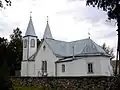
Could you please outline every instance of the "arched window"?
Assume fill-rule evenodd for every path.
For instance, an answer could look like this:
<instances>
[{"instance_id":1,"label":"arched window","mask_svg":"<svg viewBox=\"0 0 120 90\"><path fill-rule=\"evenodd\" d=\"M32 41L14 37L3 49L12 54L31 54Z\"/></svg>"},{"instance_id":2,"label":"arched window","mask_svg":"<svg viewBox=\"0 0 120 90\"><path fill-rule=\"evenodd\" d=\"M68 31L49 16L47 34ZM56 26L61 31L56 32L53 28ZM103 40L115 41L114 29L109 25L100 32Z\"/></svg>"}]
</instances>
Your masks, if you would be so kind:
<instances>
[{"instance_id":1,"label":"arched window","mask_svg":"<svg viewBox=\"0 0 120 90\"><path fill-rule=\"evenodd\" d=\"M25 39L24 42L24 48L27 48L27 39Z\"/></svg>"},{"instance_id":2,"label":"arched window","mask_svg":"<svg viewBox=\"0 0 120 90\"><path fill-rule=\"evenodd\" d=\"M31 47L35 47L35 40L33 39L31 39Z\"/></svg>"}]
</instances>

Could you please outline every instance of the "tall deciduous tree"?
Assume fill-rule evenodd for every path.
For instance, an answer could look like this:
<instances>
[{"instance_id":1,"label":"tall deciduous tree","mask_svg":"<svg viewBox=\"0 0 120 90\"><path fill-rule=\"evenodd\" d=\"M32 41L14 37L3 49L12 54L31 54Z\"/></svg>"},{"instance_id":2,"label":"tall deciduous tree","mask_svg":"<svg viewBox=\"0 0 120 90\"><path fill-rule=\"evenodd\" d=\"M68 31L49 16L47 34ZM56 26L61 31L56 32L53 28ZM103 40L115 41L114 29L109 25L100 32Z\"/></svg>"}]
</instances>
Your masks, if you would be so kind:
<instances>
[{"instance_id":1,"label":"tall deciduous tree","mask_svg":"<svg viewBox=\"0 0 120 90\"><path fill-rule=\"evenodd\" d=\"M9 66L11 67L11 71L12 69L14 74L15 70L20 70L21 63L22 59L22 49L23 51L22 46L23 48L22 39L22 34L21 36L22 33L19 28L17 28L13 30L13 34L10 35L10 37L11 39L7 49L7 53L8 57L7 55L8 59L7 59Z\"/></svg>"},{"instance_id":2,"label":"tall deciduous tree","mask_svg":"<svg viewBox=\"0 0 120 90\"><path fill-rule=\"evenodd\" d=\"M0 69L2 67L3 63L6 58L6 49L8 45L8 43L7 39L3 38L5 37L1 38L0 36L0 57L1 55L0 59L1 57L0 65Z\"/></svg>"},{"instance_id":3,"label":"tall deciduous tree","mask_svg":"<svg viewBox=\"0 0 120 90\"><path fill-rule=\"evenodd\" d=\"M104 10L102 11L106 11L108 15L108 19L116 19L117 23L118 30L117 28L118 34L118 40L117 53L116 68L115 74L117 74L117 60L120 60L120 0L87 0L86 5L91 6L92 5L94 7L98 7L98 10L100 8ZM119 66L119 75L120 73L120 64Z\"/></svg>"},{"instance_id":4,"label":"tall deciduous tree","mask_svg":"<svg viewBox=\"0 0 120 90\"><path fill-rule=\"evenodd\" d=\"M113 48L111 48L104 43L103 43L102 47L105 52L109 55L110 55L110 60L111 60L115 58L115 56L113 52Z\"/></svg>"},{"instance_id":5,"label":"tall deciduous tree","mask_svg":"<svg viewBox=\"0 0 120 90\"><path fill-rule=\"evenodd\" d=\"M8 43L7 39L3 38L0 37L0 57L1 55L0 60L0 90L9 90L9 83L8 85L9 81L9 68L6 61L7 53L6 53L8 45ZM11 87L11 86L10 85L10 87Z\"/></svg>"}]
</instances>

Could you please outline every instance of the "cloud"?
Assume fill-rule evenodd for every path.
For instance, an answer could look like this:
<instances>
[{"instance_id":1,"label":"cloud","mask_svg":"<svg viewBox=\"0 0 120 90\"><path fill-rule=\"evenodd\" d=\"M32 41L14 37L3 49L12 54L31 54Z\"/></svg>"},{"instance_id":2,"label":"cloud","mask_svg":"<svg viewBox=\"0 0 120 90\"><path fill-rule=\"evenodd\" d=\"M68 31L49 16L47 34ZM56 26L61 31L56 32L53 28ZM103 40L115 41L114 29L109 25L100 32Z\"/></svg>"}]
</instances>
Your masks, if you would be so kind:
<instances>
[{"instance_id":1,"label":"cloud","mask_svg":"<svg viewBox=\"0 0 120 90\"><path fill-rule=\"evenodd\" d=\"M106 23L107 17L107 13L102 11L100 8L99 10L96 8L86 6L86 2L83 0L71 0L73 1L67 0L22 0L13 0L12 6L0 12L0 35L5 37L9 38L9 35L13 32L11 31L17 27L19 27L22 31L24 36L29 20L30 12L32 9L32 18L36 33L40 40L41 39L45 29L46 23L46 16L49 16L49 20L50 28L54 38L59 40L70 41L77 40L81 39L88 38L88 33L89 31L91 35L91 39L92 39L96 42L101 45L103 42L107 42L108 45L112 47L116 47L116 43L117 41L116 37L117 35L115 21L107 22Z\"/></svg>"}]
</instances>

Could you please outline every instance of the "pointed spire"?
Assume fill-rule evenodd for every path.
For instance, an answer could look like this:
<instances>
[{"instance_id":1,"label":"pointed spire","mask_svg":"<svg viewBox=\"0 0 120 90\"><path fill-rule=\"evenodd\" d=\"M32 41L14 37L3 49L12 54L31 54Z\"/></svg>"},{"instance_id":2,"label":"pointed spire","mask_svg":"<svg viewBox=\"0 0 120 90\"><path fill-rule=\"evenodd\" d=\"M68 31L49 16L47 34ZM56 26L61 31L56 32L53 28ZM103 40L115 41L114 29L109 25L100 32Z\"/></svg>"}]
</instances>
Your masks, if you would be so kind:
<instances>
[{"instance_id":1,"label":"pointed spire","mask_svg":"<svg viewBox=\"0 0 120 90\"><path fill-rule=\"evenodd\" d=\"M45 30L43 37L44 39L47 38L53 38L51 33L48 21L48 15L47 17L47 22Z\"/></svg>"},{"instance_id":2,"label":"pointed spire","mask_svg":"<svg viewBox=\"0 0 120 90\"><path fill-rule=\"evenodd\" d=\"M36 36L33 24L32 20L31 11L30 13L30 18L29 22L26 33L25 32L25 36L29 35L34 36Z\"/></svg>"}]
</instances>

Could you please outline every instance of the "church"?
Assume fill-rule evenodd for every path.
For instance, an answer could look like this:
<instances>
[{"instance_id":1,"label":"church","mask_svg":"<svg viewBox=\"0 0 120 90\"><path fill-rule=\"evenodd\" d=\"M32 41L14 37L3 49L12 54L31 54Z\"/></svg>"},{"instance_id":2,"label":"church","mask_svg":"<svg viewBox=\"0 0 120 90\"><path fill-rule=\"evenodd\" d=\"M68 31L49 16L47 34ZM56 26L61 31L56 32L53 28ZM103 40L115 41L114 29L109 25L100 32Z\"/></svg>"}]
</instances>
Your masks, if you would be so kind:
<instances>
[{"instance_id":1,"label":"church","mask_svg":"<svg viewBox=\"0 0 120 90\"><path fill-rule=\"evenodd\" d=\"M29 22L24 38L23 36L23 59L21 63L21 76L36 77L49 76L53 76L57 77L62 76L111 76L113 73L112 68L110 62L110 56L97 44L92 40L89 38L84 39L75 41L69 42L64 41L56 40L52 37L52 34L50 28L49 23L47 20L43 37L41 43L37 49L37 37L35 33L34 25L33 24L31 16Z\"/></svg>"}]
</instances>

